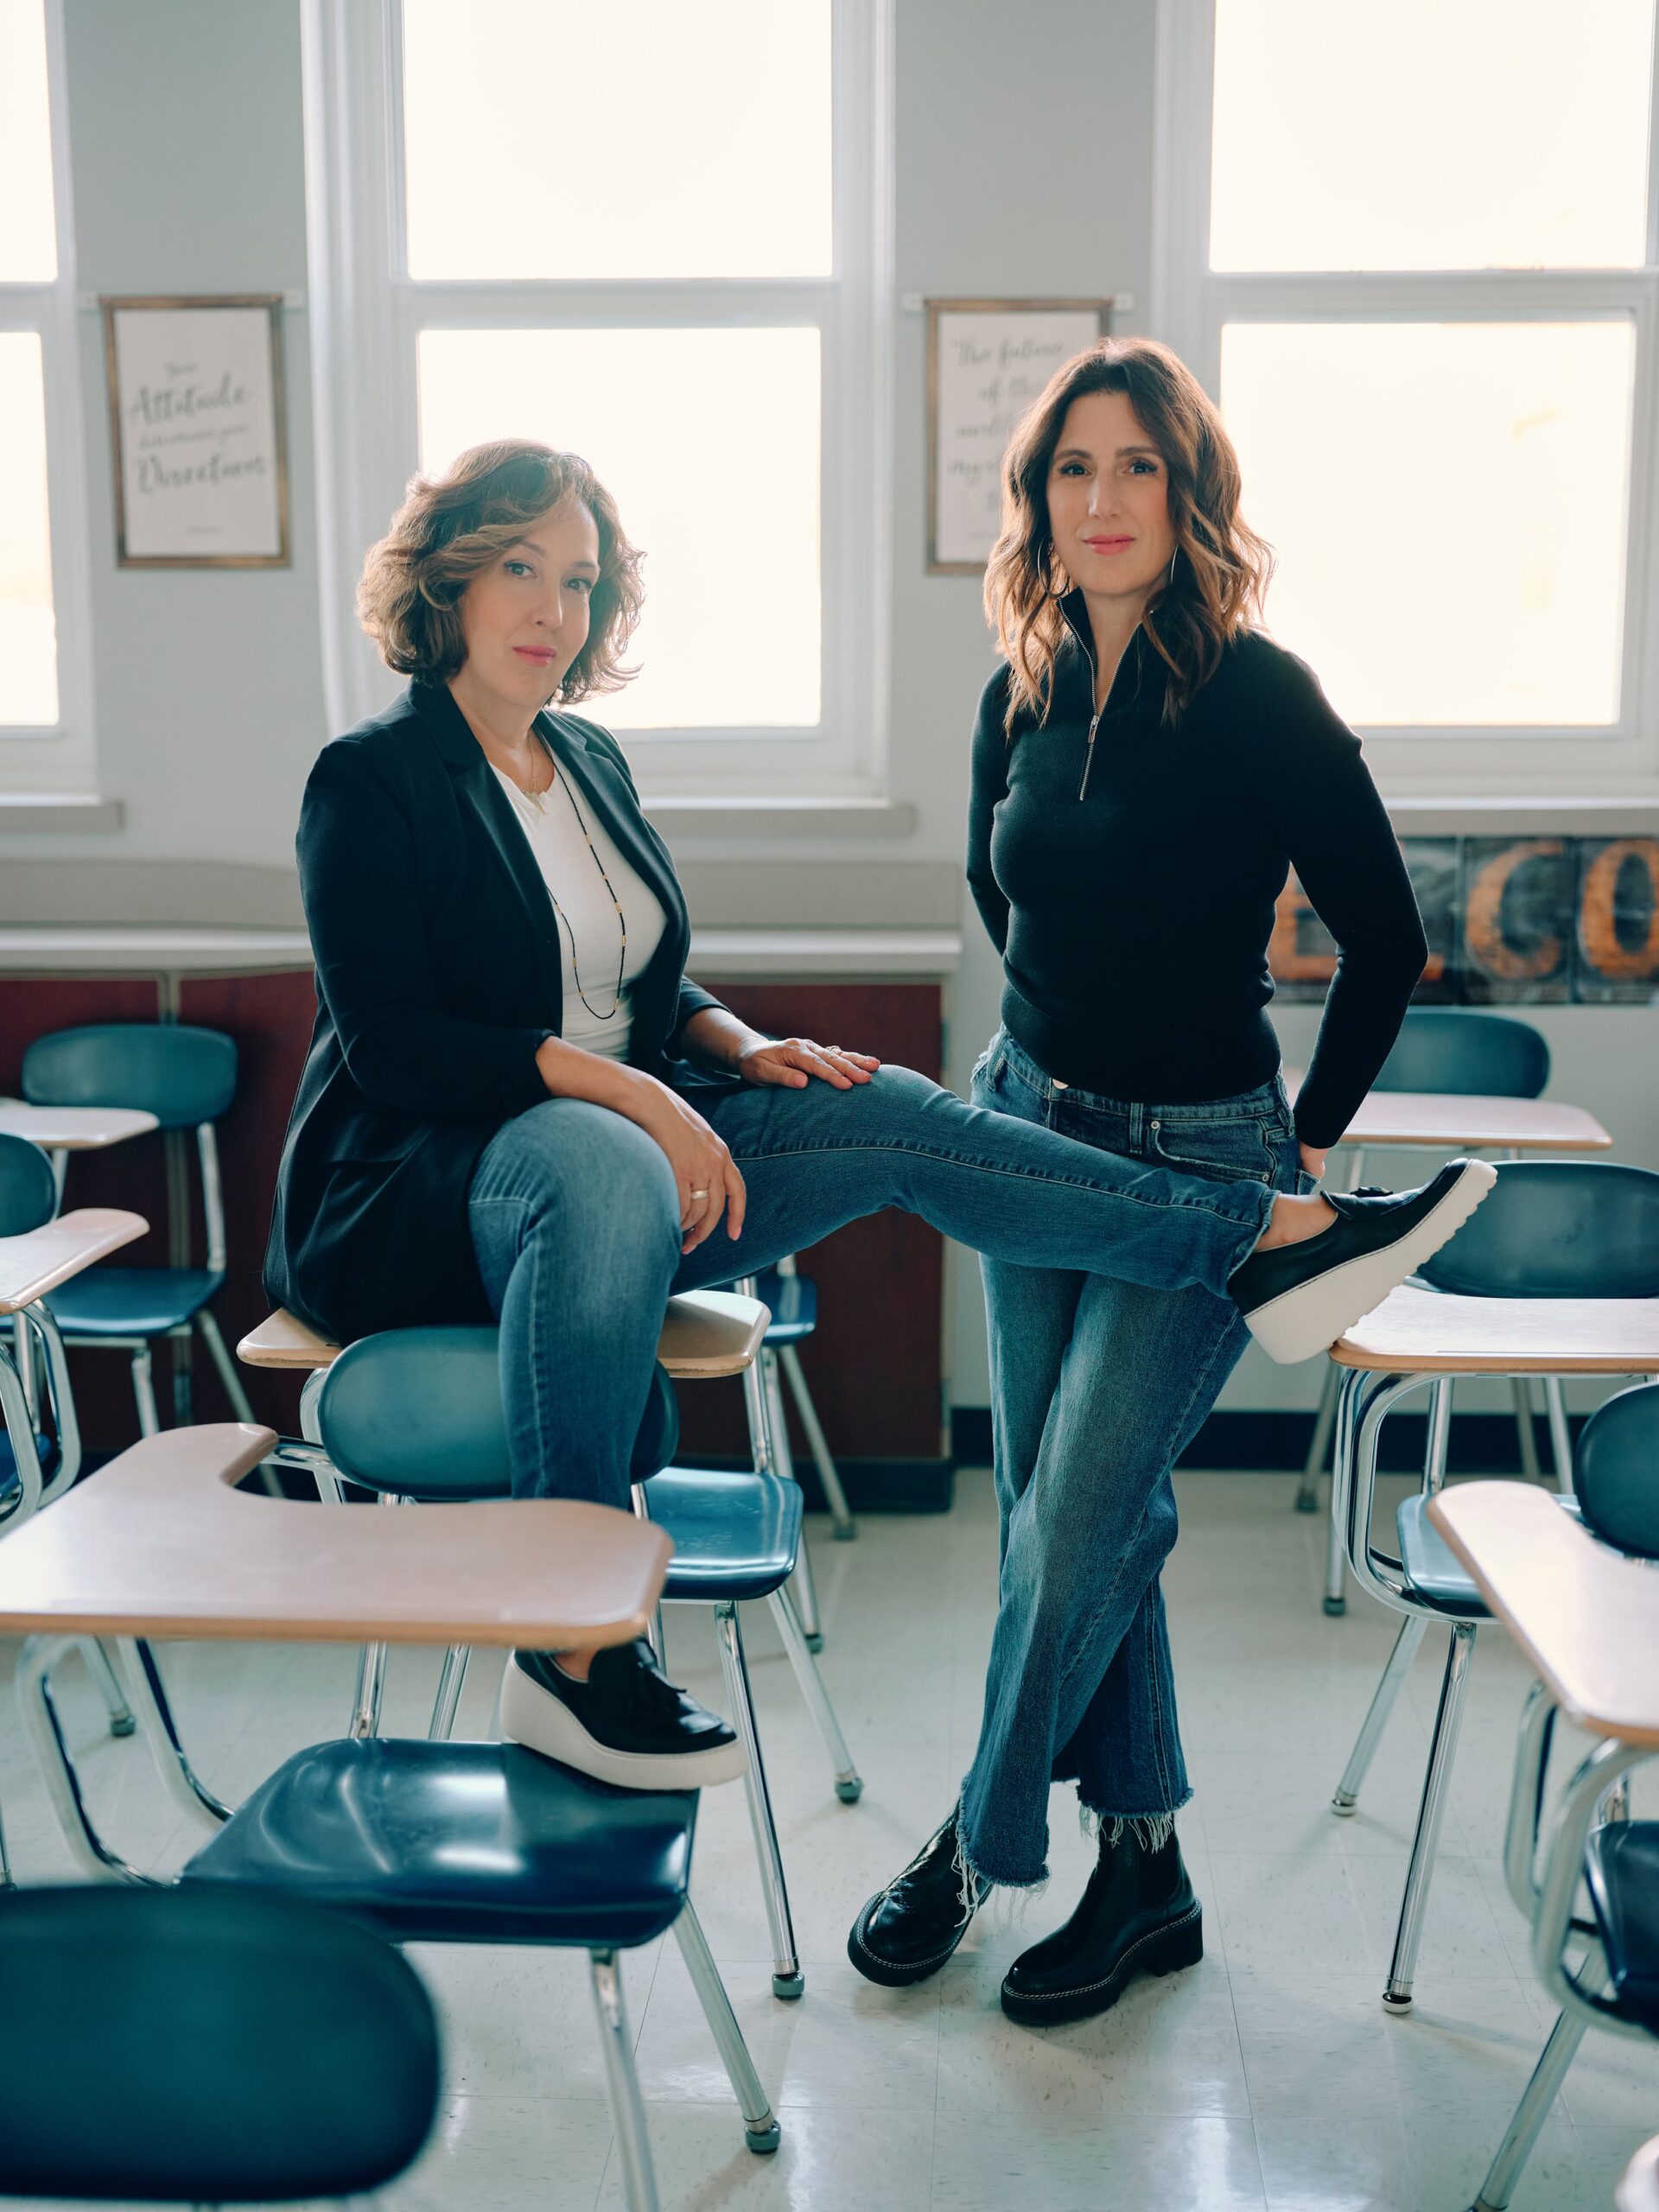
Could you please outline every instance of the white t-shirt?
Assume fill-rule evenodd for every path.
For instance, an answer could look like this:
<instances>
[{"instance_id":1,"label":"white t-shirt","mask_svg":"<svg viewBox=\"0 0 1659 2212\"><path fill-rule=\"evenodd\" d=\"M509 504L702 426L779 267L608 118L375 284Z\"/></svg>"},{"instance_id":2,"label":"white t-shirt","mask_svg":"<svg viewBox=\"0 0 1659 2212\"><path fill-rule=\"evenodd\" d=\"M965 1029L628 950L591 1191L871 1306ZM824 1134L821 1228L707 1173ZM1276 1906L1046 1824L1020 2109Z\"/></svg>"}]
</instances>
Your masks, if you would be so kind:
<instances>
[{"instance_id":1,"label":"white t-shirt","mask_svg":"<svg viewBox=\"0 0 1659 2212\"><path fill-rule=\"evenodd\" d=\"M632 990L659 946L666 919L659 900L608 836L586 796L573 788L556 764L555 780L545 793L528 797L499 768L494 769L544 879L557 914L565 984L562 1029L564 1042L620 1061L626 1058L632 1026ZM627 928L620 998L616 987L623 935L619 904ZM595 850L615 893L614 901L594 857Z\"/></svg>"}]
</instances>

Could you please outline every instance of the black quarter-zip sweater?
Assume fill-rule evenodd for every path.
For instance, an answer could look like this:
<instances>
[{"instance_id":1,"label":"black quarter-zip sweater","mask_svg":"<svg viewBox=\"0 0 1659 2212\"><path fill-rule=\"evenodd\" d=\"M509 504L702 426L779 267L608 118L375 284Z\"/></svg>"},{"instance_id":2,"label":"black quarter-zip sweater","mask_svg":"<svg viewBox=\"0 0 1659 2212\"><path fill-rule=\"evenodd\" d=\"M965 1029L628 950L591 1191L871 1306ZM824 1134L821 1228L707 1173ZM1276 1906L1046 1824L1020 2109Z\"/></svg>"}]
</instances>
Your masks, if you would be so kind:
<instances>
[{"instance_id":1,"label":"black quarter-zip sweater","mask_svg":"<svg viewBox=\"0 0 1659 2212\"><path fill-rule=\"evenodd\" d=\"M1087 613L1073 594L1046 721L1017 718L1011 741L1003 732L1008 671L1001 666L982 693L974 739L967 874L982 917L1004 961L1003 1024L1052 1077L1124 1102L1185 1103L1236 1095L1269 1082L1281 1059L1266 1008L1274 993L1267 955L1277 899L1291 868L1341 952L1295 1115L1300 1138L1319 1148L1338 1141L1387 1056L1427 957L1426 939L1401 852L1354 734L1330 707L1309 667L1258 632L1236 639L1173 729L1162 723L1164 664L1140 631L1125 653L1090 746L1095 675L1079 632Z\"/></svg>"}]
</instances>

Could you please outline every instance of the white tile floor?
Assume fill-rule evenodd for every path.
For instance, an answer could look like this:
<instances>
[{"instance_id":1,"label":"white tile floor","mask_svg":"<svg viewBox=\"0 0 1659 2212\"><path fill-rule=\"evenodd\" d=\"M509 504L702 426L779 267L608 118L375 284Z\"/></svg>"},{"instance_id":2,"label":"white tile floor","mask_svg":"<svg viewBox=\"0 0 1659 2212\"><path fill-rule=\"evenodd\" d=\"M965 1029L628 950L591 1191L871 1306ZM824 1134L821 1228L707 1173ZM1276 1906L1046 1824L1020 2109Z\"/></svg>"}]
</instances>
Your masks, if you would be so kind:
<instances>
[{"instance_id":1,"label":"white tile floor","mask_svg":"<svg viewBox=\"0 0 1659 2212\"><path fill-rule=\"evenodd\" d=\"M762 1612L746 1625L808 1987L798 2005L774 2001L742 1794L733 1785L702 1801L693 1893L785 2132L775 2159L752 2158L672 1943L629 1955L625 1973L662 2199L682 2212L1457 2212L1468 2203L1535 2055L1549 2016L1497 1864L1523 1665L1497 1629L1482 1632L1410 2019L1385 2020L1379 2000L1442 1660L1430 1638L1352 1821L1333 1819L1327 1801L1389 1644L1392 1620L1362 1597L1342 1622L1319 1611L1320 1522L1292 1513L1290 1478L1192 1474L1179 1478L1184 1533L1166 1581L1194 1800L1180 1826L1205 1910L1208 1955L1198 1969L1135 1989L1103 2018L1039 2033L1006 2022L995 1998L1007 1961L1068 1913L1089 1864L1067 1792L1054 1793L1052 1887L1022 1916L990 1908L944 1974L911 1992L879 1991L853 1974L843 1950L850 1916L943 1816L972 1747L993 1606L995 1522L988 1477L969 1473L948 1518L866 1517L851 1547L812 1531L829 1641L821 1665L868 1785L861 1804L842 1806ZM386 2212L589 2212L621 2202L582 1967L556 1953L428 1948L413 1955L442 2007L448 2090L431 2148ZM198 1764L224 1796L241 1794L292 1749L339 1731L353 1664L341 1652L175 1646L165 1663ZM1624 2159L1659 2124L1659 2053L1592 2031L1535 2153L1516 2212L1605 2212ZM103 1736L93 1693L70 1662L63 1700L101 1815L127 1853L148 1866L175 1866L191 1846L136 1747ZM0 1730L0 1802L19 1878L49 1880L69 1871L13 1720ZM716 1701L720 1681L706 1615L670 1615L675 1671ZM388 1726L422 1732L436 1661L409 1654L394 1666ZM462 1732L486 1725L494 1669L480 1664L467 1688Z\"/></svg>"}]
</instances>

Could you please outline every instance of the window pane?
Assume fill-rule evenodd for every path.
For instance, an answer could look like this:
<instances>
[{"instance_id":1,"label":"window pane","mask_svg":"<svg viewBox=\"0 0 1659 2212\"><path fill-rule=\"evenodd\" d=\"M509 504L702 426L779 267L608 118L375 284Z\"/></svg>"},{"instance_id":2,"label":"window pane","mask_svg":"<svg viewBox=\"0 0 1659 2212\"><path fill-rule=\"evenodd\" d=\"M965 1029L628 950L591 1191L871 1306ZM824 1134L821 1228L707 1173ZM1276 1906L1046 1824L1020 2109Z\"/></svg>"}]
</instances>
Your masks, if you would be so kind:
<instances>
[{"instance_id":1,"label":"window pane","mask_svg":"<svg viewBox=\"0 0 1659 2212\"><path fill-rule=\"evenodd\" d=\"M1245 512L1281 555L1267 613L1274 637L1313 663L1338 710L1357 724L1606 725L1618 718L1623 569L1634 350L1633 327L1622 321L1578 324L1230 325L1223 331L1222 406L1243 467Z\"/></svg>"},{"instance_id":2,"label":"window pane","mask_svg":"<svg viewBox=\"0 0 1659 2212\"><path fill-rule=\"evenodd\" d=\"M408 264L412 276L427 279L748 278L823 276L831 271L830 0L607 0L599 8L552 0L404 0Z\"/></svg>"},{"instance_id":3,"label":"window pane","mask_svg":"<svg viewBox=\"0 0 1659 2212\"><path fill-rule=\"evenodd\" d=\"M42 0L0 0L0 282L32 283L54 281L57 273L50 146L50 118Z\"/></svg>"},{"instance_id":4,"label":"window pane","mask_svg":"<svg viewBox=\"0 0 1659 2212\"><path fill-rule=\"evenodd\" d=\"M1639 265L1644 258L1653 0L1217 0L1211 265L1218 270L1365 270Z\"/></svg>"},{"instance_id":5,"label":"window pane","mask_svg":"<svg viewBox=\"0 0 1659 2212\"><path fill-rule=\"evenodd\" d=\"M465 447L505 435L524 435L582 454L617 501L626 533L645 554L646 610L626 658L642 672L623 692L596 696L588 710L605 724L632 729L815 726L820 713L819 334L816 328L696 329L423 331L418 348L421 467L440 471Z\"/></svg>"},{"instance_id":6,"label":"window pane","mask_svg":"<svg viewBox=\"0 0 1659 2212\"><path fill-rule=\"evenodd\" d=\"M0 503L0 726L50 726L58 721L56 649L51 582L41 346L35 332L0 333L0 478L8 488Z\"/></svg>"}]
</instances>

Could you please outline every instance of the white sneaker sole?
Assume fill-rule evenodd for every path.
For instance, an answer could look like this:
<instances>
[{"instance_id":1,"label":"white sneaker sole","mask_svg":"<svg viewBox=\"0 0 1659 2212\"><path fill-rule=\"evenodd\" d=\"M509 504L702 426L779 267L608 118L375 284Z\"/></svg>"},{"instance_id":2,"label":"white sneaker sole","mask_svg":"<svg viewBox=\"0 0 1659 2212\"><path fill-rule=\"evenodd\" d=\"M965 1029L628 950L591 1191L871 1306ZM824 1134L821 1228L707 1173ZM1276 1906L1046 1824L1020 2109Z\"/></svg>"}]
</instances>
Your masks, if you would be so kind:
<instances>
[{"instance_id":1,"label":"white sneaker sole","mask_svg":"<svg viewBox=\"0 0 1659 2212\"><path fill-rule=\"evenodd\" d=\"M747 1760L741 1742L677 1755L648 1755L621 1752L590 1736L563 1701L540 1688L510 1658L504 1678L500 1700L500 1732L504 1741L516 1743L614 1786L645 1791L667 1791L712 1786L737 1778L746 1770Z\"/></svg>"},{"instance_id":2,"label":"white sneaker sole","mask_svg":"<svg viewBox=\"0 0 1659 2212\"><path fill-rule=\"evenodd\" d=\"M1413 1230L1393 1243L1325 1272L1268 1301L1248 1316L1249 1329L1275 1362L1289 1365L1326 1351L1449 1239L1478 1207L1496 1181L1496 1171L1487 1161L1470 1161L1446 1195Z\"/></svg>"}]
</instances>

